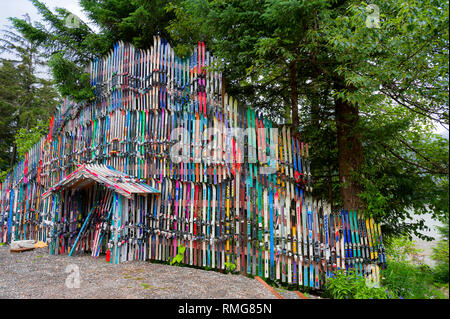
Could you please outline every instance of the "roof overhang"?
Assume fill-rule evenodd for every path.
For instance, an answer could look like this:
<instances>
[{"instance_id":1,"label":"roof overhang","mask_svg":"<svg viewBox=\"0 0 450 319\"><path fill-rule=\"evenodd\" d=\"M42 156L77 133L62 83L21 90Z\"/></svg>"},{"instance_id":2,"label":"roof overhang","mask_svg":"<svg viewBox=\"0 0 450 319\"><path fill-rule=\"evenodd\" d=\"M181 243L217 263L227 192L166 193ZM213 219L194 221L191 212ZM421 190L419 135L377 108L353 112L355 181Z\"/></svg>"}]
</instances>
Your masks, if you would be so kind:
<instances>
[{"instance_id":1,"label":"roof overhang","mask_svg":"<svg viewBox=\"0 0 450 319\"><path fill-rule=\"evenodd\" d=\"M131 198L133 194L139 194L143 195L152 194L158 194L161 192L147 184L141 182L137 179L106 165L83 164L79 168L51 187L44 193L42 195L43 199L51 195L50 194L66 189L79 189L87 186L93 183L99 183L111 189L124 197Z\"/></svg>"}]
</instances>

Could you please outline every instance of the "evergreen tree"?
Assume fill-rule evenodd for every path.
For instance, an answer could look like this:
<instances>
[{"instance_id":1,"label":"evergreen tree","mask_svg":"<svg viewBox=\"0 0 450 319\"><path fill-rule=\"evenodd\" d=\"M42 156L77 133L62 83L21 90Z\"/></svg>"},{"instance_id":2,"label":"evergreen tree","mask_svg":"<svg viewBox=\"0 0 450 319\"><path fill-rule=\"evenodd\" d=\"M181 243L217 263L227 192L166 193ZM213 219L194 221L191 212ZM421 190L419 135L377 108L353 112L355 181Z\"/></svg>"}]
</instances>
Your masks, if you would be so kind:
<instances>
[{"instance_id":1,"label":"evergreen tree","mask_svg":"<svg viewBox=\"0 0 450 319\"><path fill-rule=\"evenodd\" d=\"M15 28L29 39L37 43L50 57L49 64L56 84L61 95L69 97L78 102L90 99L94 94L89 82L89 75L86 70L90 60L95 57L107 54L118 40L132 43L139 48L149 48L153 42L153 35L159 33L164 37L168 38L169 34L164 30L174 15L164 11L168 1L122 0L105 0L100 2L95 0L80 0L80 5L92 23L99 27L99 33L94 32L85 22L81 21L75 26L68 24L67 20L71 13L63 8L56 8L54 13L43 3L38 0L30 0L41 15L46 24L38 22L31 24L24 19L16 18L11 19Z\"/></svg>"},{"instance_id":2,"label":"evergreen tree","mask_svg":"<svg viewBox=\"0 0 450 319\"><path fill-rule=\"evenodd\" d=\"M18 158L17 150L17 146L15 142L15 136L21 128L27 131L33 130L36 126L46 122L50 115L55 110L59 96L53 86L52 81L38 76L39 69L45 62L45 56L39 51L39 47L35 42L28 39L21 34L12 30L3 30L2 38L0 41L0 51L8 53L12 58L10 59L2 59L0 62L0 131L0 141L0 170L5 170L13 165ZM25 19L30 23L28 17Z\"/></svg>"}]
</instances>

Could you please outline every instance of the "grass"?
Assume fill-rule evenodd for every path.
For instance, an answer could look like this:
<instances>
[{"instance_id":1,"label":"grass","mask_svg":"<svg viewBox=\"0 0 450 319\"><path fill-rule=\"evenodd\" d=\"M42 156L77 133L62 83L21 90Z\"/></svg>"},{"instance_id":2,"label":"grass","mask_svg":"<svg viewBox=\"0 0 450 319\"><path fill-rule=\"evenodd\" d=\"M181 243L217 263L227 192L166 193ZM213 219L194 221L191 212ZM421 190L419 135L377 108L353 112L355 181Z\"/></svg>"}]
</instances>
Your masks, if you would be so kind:
<instances>
[{"instance_id":1,"label":"grass","mask_svg":"<svg viewBox=\"0 0 450 319\"><path fill-rule=\"evenodd\" d=\"M152 288L152 286L148 284L144 283L141 283L141 285L144 289L148 289Z\"/></svg>"},{"instance_id":2,"label":"grass","mask_svg":"<svg viewBox=\"0 0 450 319\"><path fill-rule=\"evenodd\" d=\"M283 288L279 288L275 287L274 289L278 292L284 293L282 292L286 292L289 291Z\"/></svg>"}]
</instances>

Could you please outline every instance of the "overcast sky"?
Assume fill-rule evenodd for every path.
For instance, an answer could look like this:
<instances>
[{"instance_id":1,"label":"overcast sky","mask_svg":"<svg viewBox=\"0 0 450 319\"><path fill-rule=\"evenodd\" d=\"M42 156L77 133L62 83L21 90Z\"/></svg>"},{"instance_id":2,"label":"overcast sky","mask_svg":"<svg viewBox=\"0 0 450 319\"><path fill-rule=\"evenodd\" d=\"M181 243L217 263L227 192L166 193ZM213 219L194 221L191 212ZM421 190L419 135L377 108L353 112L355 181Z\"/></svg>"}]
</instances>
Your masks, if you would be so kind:
<instances>
[{"instance_id":1,"label":"overcast sky","mask_svg":"<svg viewBox=\"0 0 450 319\"><path fill-rule=\"evenodd\" d=\"M29 0L0 0L1 5L0 8L0 23L2 28L6 25L11 25L9 21L8 22L8 17L17 17L21 18L24 14L28 13L30 16L32 21L40 20L40 17L36 9ZM68 10L77 16L85 22L88 22L86 15L82 11L77 0L41 0L41 2L45 3L49 9L53 11L57 7L62 7Z\"/></svg>"},{"instance_id":2,"label":"overcast sky","mask_svg":"<svg viewBox=\"0 0 450 319\"><path fill-rule=\"evenodd\" d=\"M37 10L29 0L0 0L0 29L6 29L6 27L12 25L8 18L11 17L23 18L25 14L29 15L32 22L42 21L40 16ZM87 17L82 10L78 0L41 0L48 8L54 12L55 8L60 7L66 9L78 17L84 22L87 23L92 30L97 31L97 27L90 23ZM48 69L45 68L39 71L39 75L49 79L50 75ZM1 53L1 58L11 58L13 57L6 53Z\"/></svg>"}]
</instances>

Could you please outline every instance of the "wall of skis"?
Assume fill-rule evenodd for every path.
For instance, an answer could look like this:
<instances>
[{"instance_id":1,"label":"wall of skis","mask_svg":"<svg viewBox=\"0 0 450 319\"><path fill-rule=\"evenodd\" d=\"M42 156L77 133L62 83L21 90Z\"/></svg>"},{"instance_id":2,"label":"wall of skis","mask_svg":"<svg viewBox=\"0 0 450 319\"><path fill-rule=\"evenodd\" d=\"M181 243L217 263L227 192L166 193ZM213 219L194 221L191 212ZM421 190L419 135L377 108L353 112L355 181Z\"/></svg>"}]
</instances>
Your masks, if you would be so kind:
<instances>
[{"instance_id":1,"label":"wall of skis","mask_svg":"<svg viewBox=\"0 0 450 319\"><path fill-rule=\"evenodd\" d=\"M353 270L364 276L377 280L379 267L384 265L385 261L380 225L354 211L331 211L329 204L313 199L308 145L292 134L289 126L277 125L252 109L236 105L237 101L225 94L220 73L213 70L215 60L200 42L189 58L179 58L165 40L155 37L153 45L149 50L139 50L128 44L118 43L107 56L95 59L88 66L96 98L86 103L77 104L65 99L50 122L49 133L40 140L11 171L1 186L0 218L0 242L23 239L47 240L51 254L89 252L94 256L104 253L110 254L113 263L136 259L170 260L183 251L182 262L190 265L219 269L234 268L239 271L284 282L319 288L336 269ZM136 196L127 199L100 185L92 185L82 190L64 190L42 200L42 193L71 173L82 163L106 164L158 189L161 195ZM88 213L97 216L85 223Z\"/></svg>"}]
</instances>

